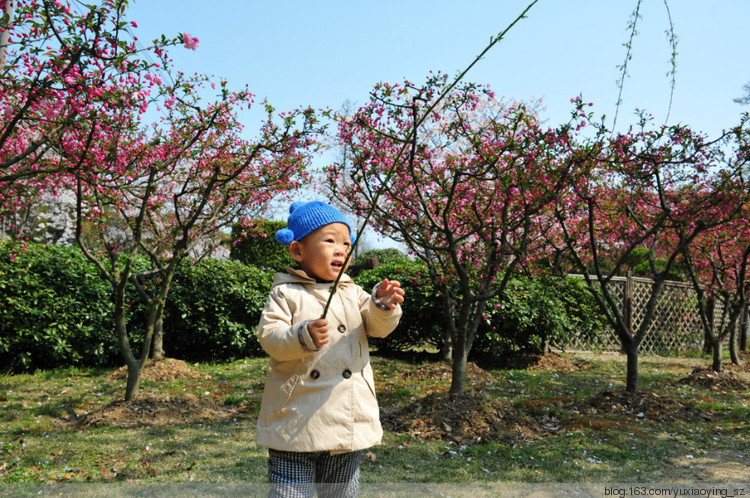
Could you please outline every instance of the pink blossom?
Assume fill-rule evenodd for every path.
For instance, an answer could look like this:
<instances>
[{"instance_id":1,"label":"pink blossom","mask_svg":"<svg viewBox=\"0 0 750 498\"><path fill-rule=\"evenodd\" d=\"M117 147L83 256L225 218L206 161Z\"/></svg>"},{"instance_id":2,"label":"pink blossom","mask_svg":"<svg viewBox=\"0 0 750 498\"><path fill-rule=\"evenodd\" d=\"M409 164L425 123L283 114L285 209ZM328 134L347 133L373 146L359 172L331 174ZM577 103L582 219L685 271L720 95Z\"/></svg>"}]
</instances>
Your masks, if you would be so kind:
<instances>
[{"instance_id":1,"label":"pink blossom","mask_svg":"<svg viewBox=\"0 0 750 498\"><path fill-rule=\"evenodd\" d=\"M183 35L183 41L185 48L192 50L196 50L198 46L199 40L197 37L191 37L190 33L186 33L184 34Z\"/></svg>"}]
</instances>

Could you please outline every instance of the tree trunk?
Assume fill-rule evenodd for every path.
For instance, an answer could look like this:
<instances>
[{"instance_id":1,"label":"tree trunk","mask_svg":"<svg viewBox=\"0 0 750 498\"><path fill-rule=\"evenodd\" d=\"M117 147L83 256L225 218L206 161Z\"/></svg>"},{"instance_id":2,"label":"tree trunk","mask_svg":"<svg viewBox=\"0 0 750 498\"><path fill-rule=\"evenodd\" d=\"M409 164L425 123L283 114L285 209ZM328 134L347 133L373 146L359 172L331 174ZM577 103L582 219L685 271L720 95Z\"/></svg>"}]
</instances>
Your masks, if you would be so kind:
<instances>
[{"instance_id":1,"label":"tree trunk","mask_svg":"<svg viewBox=\"0 0 750 498\"><path fill-rule=\"evenodd\" d=\"M0 0L3 4L3 8L2 13L8 15L8 25L0 33L0 69L4 68L6 55L10 37L10 29L13 25L14 5L14 0Z\"/></svg>"},{"instance_id":2,"label":"tree trunk","mask_svg":"<svg viewBox=\"0 0 750 498\"><path fill-rule=\"evenodd\" d=\"M738 329L741 325L742 320L741 311L733 321L730 328L729 333L729 348L731 363L735 365L739 365L739 355L737 349L737 335Z\"/></svg>"},{"instance_id":3,"label":"tree trunk","mask_svg":"<svg viewBox=\"0 0 750 498\"><path fill-rule=\"evenodd\" d=\"M127 320L124 303L124 286L115 289L114 315L115 321L115 325L121 357L123 358L127 367L127 380L125 398L126 401L131 401L137 397L139 389L139 379L143 364L135 357L130 346L127 330Z\"/></svg>"},{"instance_id":4,"label":"tree trunk","mask_svg":"<svg viewBox=\"0 0 750 498\"><path fill-rule=\"evenodd\" d=\"M161 287L160 293L156 299L154 313L150 314L150 319L153 318L153 337L151 355L151 359L158 360L165 358L165 353L163 347L163 319L167 297L174 274L182 259L176 257L170 264Z\"/></svg>"},{"instance_id":5,"label":"tree trunk","mask_svg":"<svg viewBox=\"0 0 750 498\"><path fill-rule=\"evenodd\" d=\"M704 330L704 334L703 353L706 354L711 354L712 352L712 342L709 331Z\"/></svg>"},{"instance_id":6,"label":"tree trunk","mask_svg":"<svg viewBox=\"0 0 750 498\"><path fill-rule=\"evenodd\" d=\"M712 354L712 370L715 372L721 372L722 368L721 363L721 357L722 353L721 348L721 344L718 338L716 327L716 299L712 298L709 300L708 319L709 321L707 333L708 336L710 349L709 350Z\"/></svg>"},{"instance_id":7,"label":"tree trunk","mask_svg":"<svg viewBox=\"0 0 750 498\"><path fill-rule=\"evenodd\" d=\"M625 390L630 393L639 393L639 364L638 366L639 359L638 346L636 341L632 340L625 344L624 345L627 361L626 374L626 385Z\"/></svg>"},{"instance_id":8,"label":"tree trunk","mask_svg":"<svg viewBox=\"0 0 750 498\"><path fill-rule=\"evenodd\" d=\"M468 351L466 347L465 334L465 330L464 333L459 335L453 342L452 369L452 378L449 392L456 394L461 393L465 391L467 368Z\"/></svg>"},{"instance_id":9,"label":"tree trunk","mask_svg":"<svg viewBox=\"0 0 750 498\"><path fill-rule=\"evenodd\" d=\"M712 355L712 370L717 373L722 371L722 353L721 342L717 339L713 339L711 344L713 352Z\"/></svg>"},{"instance_id":10,"label":"tree trunk","mask_svg":"<svg viewBox=\"0 0 750 498\"><path fill-rule=\"evenodd\" d=\"M143 365L140 362L136 361L132 364L128 363L127 374L127 379L126 388L125 401L131 401L137 398L139 391L139 380Z\"/></svg>"},{"instance_id":11,"label":"tree trunk","mask_svg":"<svg viewBox=\"0 0 750 498\"><path fill-rule=\"evenodd\" d=\"M747 351L748 328L750 325L750 320L748 314L750 310L750 306L746 303L743 308L741 323L739 331L739 351Z\"/></svg>"},{"instance_id":12,"label":"tree trunk","mask_svg":"<svg viewBox=\"0 0 750 498\"><path fill-rule=\"evenodd\" d=\"M151 358L154 360L160 360L165 358L165 355L163 347L163 312L158 314L154 326L154 335L153 342L151 350Z\"/></svg>"},{"instance_id":13,"label":"tree trunk","mask_svg":"<svg viewBox=\"0 0 750 498\"><path fill-rule=\"evenodd\" d=\"M452 357L452 345L451 334L446 330L444 337L442 347L440 351L442 360L447 362L451 361Z\"/></svg>"}]
</instances>

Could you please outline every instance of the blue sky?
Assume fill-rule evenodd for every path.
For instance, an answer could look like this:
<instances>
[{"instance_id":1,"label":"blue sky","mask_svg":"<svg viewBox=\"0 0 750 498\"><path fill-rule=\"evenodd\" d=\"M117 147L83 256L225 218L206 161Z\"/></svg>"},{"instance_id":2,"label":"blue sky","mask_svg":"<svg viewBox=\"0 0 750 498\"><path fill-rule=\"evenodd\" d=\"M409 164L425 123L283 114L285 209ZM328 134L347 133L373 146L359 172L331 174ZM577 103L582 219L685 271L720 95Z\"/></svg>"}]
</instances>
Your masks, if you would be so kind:
<instances>
[{"instance_id":1,"label":"blue sky","mask_svg":"<svg viewBox=\"0 0 750 498\"><path fill-rule=\"evenodd\" d=\"M477 1L407 0L356 1L248 0L134 0L128 16L139 24L135 34L144 42L162 33L173 35L185 31L201 40L197 51L176 47L170 52L178 69L227 79L231 87L239 89L247 83L260 100L266 98L279 110L305 106L339 108L346 100L362 105L376 81L422 81L431 69L454 75L469 64L495 34L504 29L531 2L514 0ZM571 97L579 94L593 102L596 115L614 116L620 65L624 59L628 20L637 0L540 0L520 23L469 74L466 79L491 85L498 95L510 98L544 98L548 123L554 125L568 119ZM733 102L750 76L750 0L668 0L677 41L677 80L669 123L685 123L712 136L737 122L741 112L750 110ZM661 123L667 116L670 88L670 48L665 33L669 25L664 0L643 0L638 30L618 121L623 126L633 122L634 108L646 109ZM248 133L258 128L248 116Z\"/></svg>"},{"instance_id":2,"label":"blue sky","mask_svg":"<svg viewBox=\"0 0 750 498\"><path fill-rule=\"evenodd\" d=\"M423 81L430 71L441 71L453 76L466 67L487 45L492 37L506 28L531 2L516 0L400 0L358 1L326 0L134 0L127 17L139 23L135 33L143 43L163 33L171 36L186 32L200 39L197 51L174 47L170 52L177 69L190 74L196 72L228 80L230 88L241 89L248 83L250 90L282 111L302 106L337 109L345 102L366 104L371 88L378 82ZM567 120L571 110L570 98L581 94L598 116L605 114L611 124L618 95L619 66L625 60L628 22L637 0L541 0L465 78L470 81L490 85L498 95L511 99L543 98L547 110L542 116L551 127ZM668 124L684 123L713 137L739 121L741 113L750 110L733 102L750 78L750 0L667 0L678 43L676 86ZM642 0L641 13L617 123L619 130L634 122L634 109L646 109L661 124L667 117L670 92L670 47L665 34L670 25L664 0ZM256 134L261 112L242 114L249 139ZM316 158L315 165L323 166L335 158L333 151Z\"/></svg>"}]
</instances>

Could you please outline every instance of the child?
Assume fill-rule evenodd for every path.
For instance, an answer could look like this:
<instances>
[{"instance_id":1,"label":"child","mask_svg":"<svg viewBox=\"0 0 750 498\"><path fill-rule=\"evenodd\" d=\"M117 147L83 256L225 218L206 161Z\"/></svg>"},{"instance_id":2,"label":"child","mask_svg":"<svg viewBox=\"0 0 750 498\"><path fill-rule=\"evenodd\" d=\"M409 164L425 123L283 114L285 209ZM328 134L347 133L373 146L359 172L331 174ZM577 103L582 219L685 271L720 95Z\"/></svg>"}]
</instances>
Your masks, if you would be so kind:
<instances>
[{"instance_id":1,"label":"child","mask_svg":"<svg viewBox=\"0 0 750 498\"><path fill-rule=\"evenodd\" d=\"M257 444L269 448L268 474L272 486L268 496L312 496L317 489L320 496L357 496L359 483L359 464L363 450L380 442L382 435L366 336L385 337L397 326L405 294L398 281L384 280L369 294L344 274L339 282L326 317L321 318L332 286L342 268L354 240L348 221L337 209L319 201L291 204L287 228L276 233L278 242L289 246L289 254L300 267L277 274L258 327L259 343L270 356L271 370L266 382L258 421Z\"/></svg>"}]
</instances>

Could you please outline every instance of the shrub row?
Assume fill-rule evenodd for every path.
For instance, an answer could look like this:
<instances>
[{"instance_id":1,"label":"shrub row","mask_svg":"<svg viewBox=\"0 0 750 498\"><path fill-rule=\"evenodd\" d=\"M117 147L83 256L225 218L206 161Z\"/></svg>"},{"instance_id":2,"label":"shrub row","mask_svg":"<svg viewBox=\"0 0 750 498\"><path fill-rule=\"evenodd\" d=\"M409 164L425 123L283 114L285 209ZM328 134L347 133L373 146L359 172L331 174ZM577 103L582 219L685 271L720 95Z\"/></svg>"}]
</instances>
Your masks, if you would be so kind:
<instances>
[{"instance_id":1,"label":"shrub row","mask_svg":"<svg viewBox=\"0 0 750 498\"><path fill-rule=\"evenodd\" d=\"M0 365L12 372L70 365L89 366L111 366L121 364L112 318L111 287L77 248L31 244L24 251L8 243L0 243ZM194 264L183 264L175 275L165 311L164 324L164 348L167 356L193 361L219 360L263 354L255 335L255 329L273 279L272 264L263 269L231 260L208 259ZM573 333L593 333L601 327L603 320L584 284L577 279L559 281L519 278L513 280L506 293L489 303L473 349L473 356L490 361L504 357L516 351L540 351L549 341L564 345L567 335ZM373 339L373 346L384 352L406 351L425 346L441 348L444 341L444 321L439 288L431 281L423 264L410 260L395 250L367 252L360 261L377 259L376 267L358 273L354 280L368 290L384 278L398 279L407 292L403 316L397 330L386 339ZM140 348L144 330L145 303L134 289L129 289L131 345Z\"/></svg>"},{"instance_id":2,"label":"shrub row","mask_svg":"<svg viewBox=\"0 0 750 498\"><path fill-rule=\"evenodd\" d=\"M112 316L111 287L77 248L52 245L48 246L31 244L24 250L7 243L0 243L0 365L7 370L20 371L71 365L86 366L109 366L121 364ZM195 265L183 264L176 273L165 310L164 323L164 349L168 356L194 361L223 359L260 354L261 350L255 337L255 328L272 282L273 274L235 261L210 259L201 261ZM144 333L145 302L132 287L128 292L129 311L128 324L132 346L139 351Z\"/></svg>"},{"instance_id":3,"label":"shrub row","mask_svg":"<svg viewBox=\"0 0 750 498\"><path fill-rule=\"evenodd\" d=\"M472 358L492 363L502 363L501 359L517 353L542 353L549 344L564 345L572 334L594 335L606 325L606 321L582 279L569 279L517 277L511 280L504 293L488 302L471 353ZM387 338L373 341L378 348L387 351L405 351L427 345L441 350L445 339L443 306L440 300L441 290L432 282L424 265L404 258L394 258L371 270L364 271L355 280L367 290L384 278L398 279L406 291L408 298L402 306L404 313L397 330Z\"/></svg>"}]
</instances>

